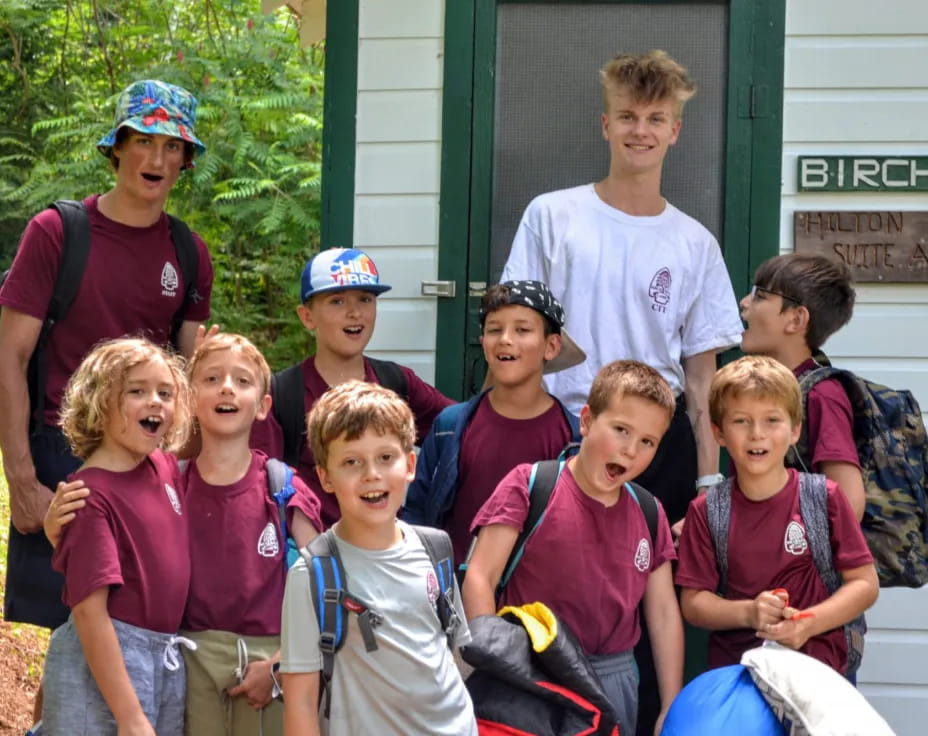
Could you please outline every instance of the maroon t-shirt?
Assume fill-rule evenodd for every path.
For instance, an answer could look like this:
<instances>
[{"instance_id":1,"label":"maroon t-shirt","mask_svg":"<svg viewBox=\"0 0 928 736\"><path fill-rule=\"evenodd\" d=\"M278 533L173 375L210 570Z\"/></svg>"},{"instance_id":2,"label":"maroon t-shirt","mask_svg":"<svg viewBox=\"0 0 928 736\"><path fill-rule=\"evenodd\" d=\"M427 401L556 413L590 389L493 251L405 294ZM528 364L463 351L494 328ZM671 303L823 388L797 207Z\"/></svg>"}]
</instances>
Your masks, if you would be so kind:
<instances>
[{"instance_id":1,"label":"maroon t-shirt","mask_svg":"<svg viewBox=\"0 0 928 736\"><path fill-rule=\"evenodd\" d=\"M800 609L808 608L827 599L829 594L814 564L799 506L798 472L790 469L788 482L779 493L762 501L751 501L733 484L728 549L728 587L726 598L733 600L753 599L763 591L782 587L788 591L790 605ZM707 520L705 494L691 501L679 547L679 563L675 581L678 586L716 592L719 580L715 551ZM859 525L843 492L832 481L827 481L827 506L834 565L839 572L872 563L873 559ZM712 632L709 645L709 666L716 667L738 663L743 652L762 643L749 628ZM847 652L845 636L841 627L808 640L800 651L816 658L842 673L846 670Z\"/></svg>"},{"instance_id":2,"label":"maroon t-shirt","mask_svg":"<svg viewBox=\"0 0 928 736\"><path fill-rule=\"evenodd\" d=\"M180 307L186 290L165 213L152 227L133 227L110 220L97 209L98 195L84 199L91 225L91 245L86 266L75 299L65 317L51 332L47 349L48 375L46 389L45 422L55 427L63 387L90 348L99 341L129 334L147 336L159 345L168 343L173 316ZM58 212L48 209L35 216L25 229L9 274L0 291L0 304L41 320L45 318L57 275L63 237L63 227ZM200 298L191 304L183 319L203 322L209 315L213 271L207 245L194 234L199 256L197 292Z\"/></svg>"},{"instance_id":3,"label":"maroon t-shirt","mask_svg":"<svg viewBox=\"0 0 928 736\"><path fill-rule=\"evenodd\" d=\"M189 554L187 518L184 514L183 494L179 490L180 474L175 456L156 450L131 471L115 472L89 467L70 475L67 480L81 479L92 491L86 499L86 505L63 530L61 540L53 555L52 566L66 577L62 598L66 605L72 608L101 587L109 586L108 611L111 618L145 629L166 633L176 633L180 625L188 592L191 571Z\"/></svg>"},{"instance_id":4,"label":"maroon t-shirt","mask_svg":"<svg viewBox=\"0 0 928 736\"><path fill-rule=\"evenodd\" d=\"M537 417L526 419L510 419L499 414L493 408L487 394L485 394L463 434L460 448L457 492L449 520L445 527L453 543L456 565L465 560L472 540L470 527L474 517L505 475L517 465L557 457L571 439L571 430L561 406L555 401L549 409Z\"/></svg>"},{"instance_id":5,"label":"maroon t-shirt","mask_svg":"<svg viewBox=\"0 0 928 736\"><path fill-rule=\"evenodd\" d=\"M267 456L257 451L252 453L252 465L240 481L228 486L212 486L203 480L194 461L189 464L185 473L186 505L190 534L191 584L182 628L195 631L222 630L242 635L271 636L280 634L282 604L285 579L283 561L287 548L280 532L279 510L269 494L266 470ZM321 529L318 499L299 478L293 477L295 493L288 504L288 524L292 524L293 510L299 508L317 529Z\"/></svg>"},{"instance_id":6,"label":"maroon t-shirt","mask_svg":"<svg viewBox=\"0 0 928 736\"><path fill-rule=\"evenodd\" d=\"M420 379L411 369L401 366L407 385L407 402L415 416L418 442L427 435L435 418L442 409L454 402ZM334 494L324 492L315 469L316 463L308 443L304 442L301 451L300 461L296 469L299 476L320 499L322 523L328 528L341 517ZM250 441L252 448L261 450L270 457L284 459L284 440L283 431L272 411L266 419L253 423ZM305 391L304 396L304 406L307 413L315 403L330 387L315 368L314 357L310 356L302 364ZM365 360L365 380L378 384L376 375L369 361Z\"/></svg>"},{"instance_id":7,"label":"maroon t-shirt","mask_svg":"<svg viewBox=\"0 0 928 736\"><path fill-rule=\"evenodd\" d=\"M821 472L821 464L825 462L845 462L860 468L859 459L853 435L853 413L850 401L844 388L837 379L829 378L818 383L808 393L805 409L805 420L808 431L808 449L811 460L810 472ZM793 370L796 377L816 367L815 361L810 359Z\"/></svg>"},{"instance_id":8,"label":"maroon t-shirt","mask_svg":"<svg viewBox=\"0 0 928 736\"><path fill-rule=\"evenodd\" d=\"M676 556L664 509L659 503L658 536L653 550L645 517L637 503L624 489L615 505L607 507L581 491L569 468L565 468L556 484L542 521L525 546L521 560L503 593L500 605L520 605L536 601L544 602L574 632L585 652L591 655L612 655L632 649L641 635L638 609L650 572ZM503 524L521 530L528 516L529 500L527 489L532 465L517 466L505 477L474 519L473 531L492 524Z\"/></svg>"}]
</instances>

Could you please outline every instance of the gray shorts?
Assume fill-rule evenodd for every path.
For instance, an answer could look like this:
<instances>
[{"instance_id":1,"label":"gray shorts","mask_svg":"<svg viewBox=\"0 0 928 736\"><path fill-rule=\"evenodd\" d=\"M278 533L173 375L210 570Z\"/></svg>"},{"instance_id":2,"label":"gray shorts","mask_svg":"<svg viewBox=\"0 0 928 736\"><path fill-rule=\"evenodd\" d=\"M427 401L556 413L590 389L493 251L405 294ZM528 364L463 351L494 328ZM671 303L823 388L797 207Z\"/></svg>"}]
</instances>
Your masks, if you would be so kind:
<instances>
[{"instance_id":1,"label":"gray shorts","mask_svg":"<svg viewBox=\"0 0 928 736\"><path fill-rule=\"evenodd\" d=\"M632 650L613 655L589 656L589 660L618 718L620 734L635 734L636 730L638 705L638 670Z\"/></svg>"},{"instance_id":2,"label":"gray shorts","mask_svg":"<svg viewBox=\"0 0 928 736\"><path fill-rule=\"evenodd\" d=\"M88 667L82 647L71 617L67 622L54 631L51 637L42 681L44 692L42 719L42 736L117 736L117 724ZM180 736L183 732L186 677L183 659L177 651L177 638L171 635L142 629L117 620L112 620L129 677L145 714L159 736Z\"/></svg>"}]
</instances>

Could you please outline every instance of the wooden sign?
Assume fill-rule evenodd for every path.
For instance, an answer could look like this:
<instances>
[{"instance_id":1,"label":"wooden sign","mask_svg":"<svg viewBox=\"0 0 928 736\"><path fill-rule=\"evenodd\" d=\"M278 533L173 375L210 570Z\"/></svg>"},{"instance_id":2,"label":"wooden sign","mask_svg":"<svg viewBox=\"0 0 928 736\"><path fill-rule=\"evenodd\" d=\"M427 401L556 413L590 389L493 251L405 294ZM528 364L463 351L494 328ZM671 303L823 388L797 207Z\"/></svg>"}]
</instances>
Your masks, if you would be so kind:
<instances>
[{"instance_id":1,"label":"wooden sign","mask_svg":"<svg viewBox=\"0 0 928 736\"><path fill-rule=\"evenodd\" d=\"M915 156L904 155L891 157L883 156L798 156L797 182L799 192L821 191L928 191L928 156Z\"/></svg>"},{"instance_id":2,"label":"wooden sign","mask_svg":"<svg viewBox=\"0 0 928 736\"><path fill-rule=\"evenodd\" d=\"M796 252L819 253L847 264L857 282L928 282L928 212L896 211L804 211L794 213L794 244Z\"/></svg>"}]
</instances>

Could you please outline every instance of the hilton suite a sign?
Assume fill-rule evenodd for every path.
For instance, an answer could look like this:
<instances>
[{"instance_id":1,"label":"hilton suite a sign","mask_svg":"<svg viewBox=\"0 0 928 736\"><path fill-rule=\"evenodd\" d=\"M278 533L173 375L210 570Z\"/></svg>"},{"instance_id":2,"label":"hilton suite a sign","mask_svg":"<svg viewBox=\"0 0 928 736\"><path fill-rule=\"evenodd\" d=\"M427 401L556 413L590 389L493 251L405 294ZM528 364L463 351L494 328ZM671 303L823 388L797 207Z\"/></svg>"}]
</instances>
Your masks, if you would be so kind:
<instances>
[{"instance_id":1,"label":"hilton suite a sign","mask_svg":"<svg viewBox=\"0 0 928 736\"><path fill-rule=\"evenodd\" d=\"M928 212L900 211L804 211L794 213L794 244L797 252L815 252L842 261L849 266L856 282L928 282Z\"/></svg>"}]
</instances>

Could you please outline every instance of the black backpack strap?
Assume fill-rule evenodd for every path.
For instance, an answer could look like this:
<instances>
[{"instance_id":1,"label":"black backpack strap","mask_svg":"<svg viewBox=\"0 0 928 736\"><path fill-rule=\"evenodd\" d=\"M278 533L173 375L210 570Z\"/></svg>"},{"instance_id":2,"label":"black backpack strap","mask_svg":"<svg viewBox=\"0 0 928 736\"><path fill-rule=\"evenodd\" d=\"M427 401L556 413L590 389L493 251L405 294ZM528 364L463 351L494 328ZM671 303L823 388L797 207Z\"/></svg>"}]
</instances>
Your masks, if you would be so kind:
<instances>
[{"instance_id":1,"label":"black backpack strap","mask_svg":"<svg viewBox=\"0 0 928 736\"><path fill-rule=\"evenodd\" d=\"M717 592L723 597L727 594L728 545L731 509L731 479L726 479L706 490L706 508L708 528L715 548L716 559L719 575L719 581Z\"/></svg>"},{"instance_id":2,"label":"black backpack strap","mask_svg":"<svg viewBox=\"0 0 928 736\"><path fill-rule=\"evenodd\" d=\"M653 494L642 486L633 482L628 482L626 487L638 504L642 511L645 518L650 537L652 548L656 546L658 530L658 503Z\"/></svg>"},{"instance_id":3,"label":"black backpack strap","mask_svg":"<svg viewBox=\"0 0 928 736\"><path fill-rule=\"evenodd\" d=\"M347 575L339 553L333 529L329 529L317 537L299 552L307 564L311 585L311 594L320 634L319 647L323 662L319 687L325 698L324 714L327 719L330 715L331 697L331 680L333 675L335 655L345 642L348 620L347 611L356 613L366 651L371 652L378 648L373 629L382 623L382 616L359 599L349 593Z\"/></svg>"},{"instance_id":4,"label":"black backpack strap","mask_svg":"<svg viewBox=\"0 0 928 736\"><path fill-rule=\"evenodd\" d=\"M503 570L502 576L497 586L497 597L508 583L522 556L525 545L531 535L540 524L558 478L567 459L551 459L537 462L533 464L528 484L529 508L526 520Z\"/></svg>"},{"instance_id":5,"label":"black backpack strap","mask_svg":"<svg viewBox=\"0 0 928 736\"><path fill-rule=\"evenodd\" d=\"M85 270L91 243L91 237L89 216L82 202L74 200L57 200L50 206L58 211L62 221L64 234L62 242L61 255L54 289L46 317L46 322L56 323L64 318L75 298Z\"/></svg>"},{"instance_id":6,"label":"black backpack strap","mask_svg":"<svg viewBox=\"0 0 928 736\"><path fill-rule=\"evenodd\" d=\"M302 448L306 438L306 411L304 405L304 386L302 364L296 364L273 374L271 382L272 411L282 429L284 441L284 460L289 466L298 467Z\"/></svg>"},{"instance_id":7,"label":"black backpack strap","mask_svg":"<svg viewBox=\"0 0 928 736\"><path fill-rule=\"evenodd\" d=\"M177 342L180 329L187 312L192 304L203 299L197 289L199 258L196 243L188 226L181 219L168 215L171 236L175 249L177 260L180 268L184 291L182 303L173 316L170 335L170 342L175 348L179 347Z\"/></svg>"},{"instance_id":8,"label":"black backpack strap","mask_svg":"<svg viewBox=\"0 0 928 736\"><path fill-rule=\"evenodd\" d=\"M400 365L392 361L381 360L369 357L365 357L370 363L379 384L396 392L404 401L408 400L408 386L406 377Z\"/></svg>"},{"instance_id":9,"label":"black backpack strap","mask_svg":"<svg viewBox=\"0 0 928 736\"><path fill-rule=\"evenodd\" d=\"M43 324L30 360L28 378L31 411L30 415L33 432L42 426L45 403L45 390L47 383L47 362L45 353L49 336L55 325L65 317L77 294L87 263L91 242L91 236L89 216L82 202L74 200L57 200L49 206L57 211L62 222L63 232L59 263L54 287Z\"/></svg>"},{"instance_id":10,"label":"black backpack strap","mask_svg":"<svg viewBox=\"0 0 928 736\"><path fill-rule=\"evenodd\" d=\"M436 574L439 585L439 595L435 603L436 612L442 629L447 638L449 647L453 646L456 634L461 622L454 605L454 579L453 548L448 534L442 530L425 526L411 525L425 548Z\"/></svg>"}]
</instances>

